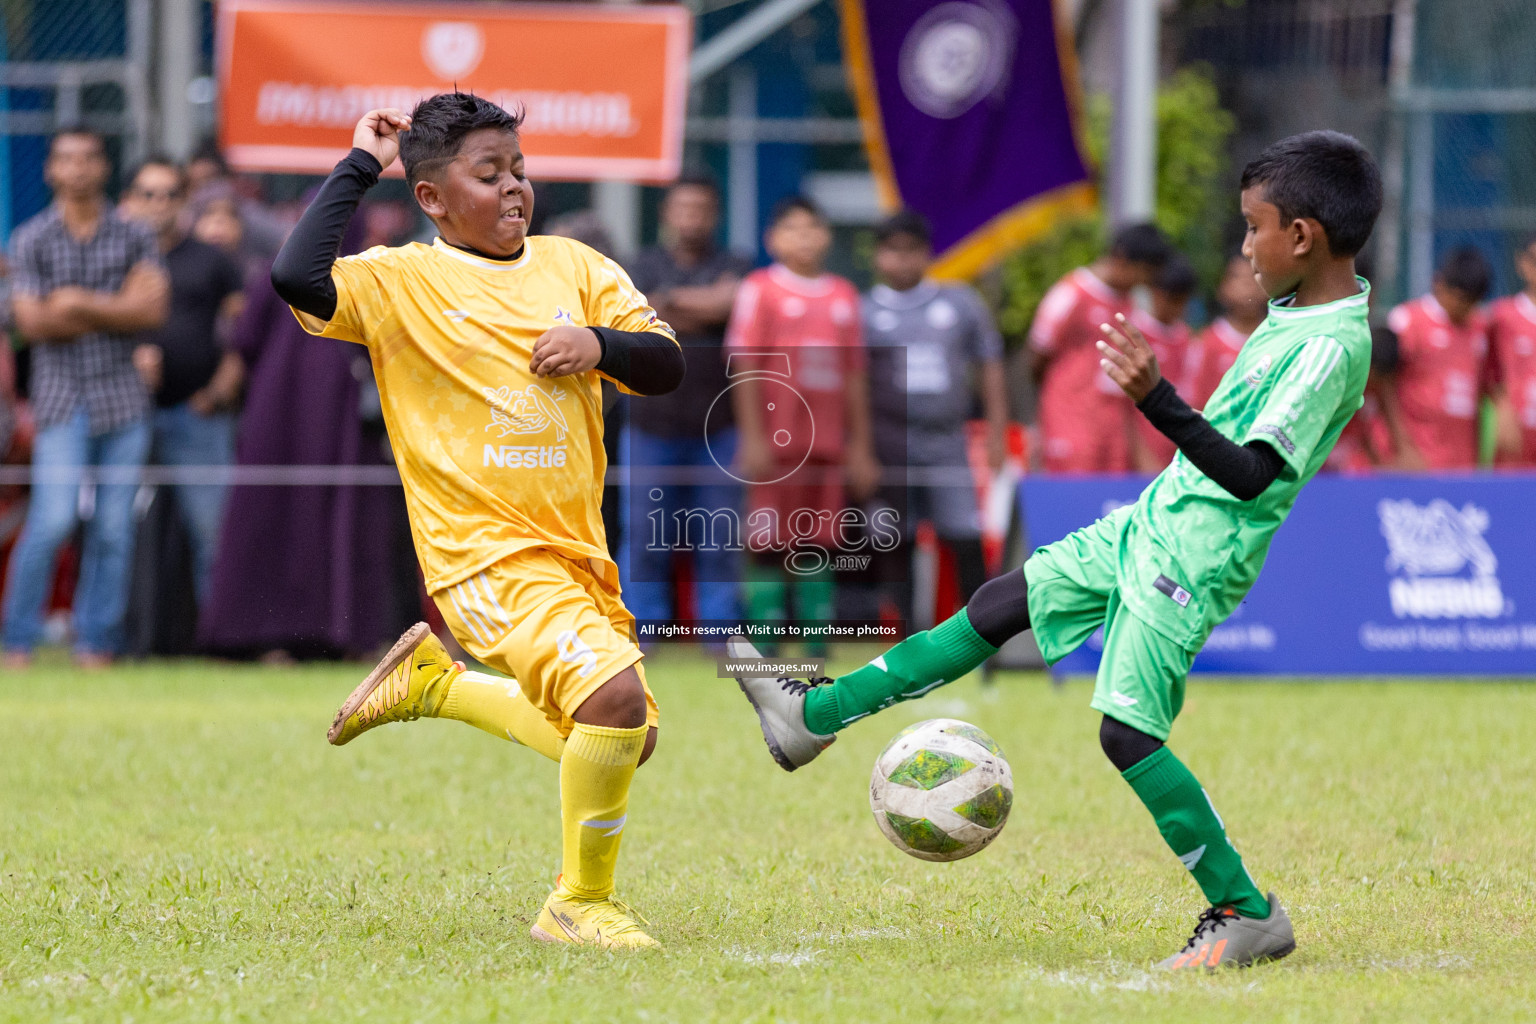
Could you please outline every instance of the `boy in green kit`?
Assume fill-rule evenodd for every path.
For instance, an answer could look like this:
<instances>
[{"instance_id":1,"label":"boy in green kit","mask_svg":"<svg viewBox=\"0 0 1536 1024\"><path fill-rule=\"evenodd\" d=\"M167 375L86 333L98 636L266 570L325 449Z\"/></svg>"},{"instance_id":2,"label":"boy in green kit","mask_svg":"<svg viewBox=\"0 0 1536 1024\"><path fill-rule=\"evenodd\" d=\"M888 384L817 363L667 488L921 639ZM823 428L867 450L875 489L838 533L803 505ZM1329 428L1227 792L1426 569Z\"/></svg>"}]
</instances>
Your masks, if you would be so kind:
<instances>
[{"instance_id":1,"label":"boy in green kit","mask_svg":"<svg viewBox=\"0 0 1536 1024\"><path fill-rule=\"evenodd\" d=\"M1382 203L1381 177L1369 153L1348 135L1322 131L1289 137L1269 147L1243 171L1241 205L1247 228L1243 251L1271 300L1269 312L1201 413L1191 409L1163 377L1143 336L1124 320L1103 326L1102 365L1148 420L1177 444L1180 452L1133 504L1035 552L1022 568L983 585L964 609L934 629L913 635L860 669L836 679L797 680L749 675L738 680L757 711L770 751L786 771L802 766L833 741L835 733L860 718L964 676L1016 634L1032 628L1045 658L1054 664L1103 625L1105 646L1091 706L1102 714L1102 749L1153 815L1160 832L1211 902L1184 948L1157 965L1172 970L1241 966L1285 956L1296 947L1290 921L1276 896L1262 894L1241 860L1202 785L1165 744L1182 705L1187 671L1211 631L1233 611L1253 585L1275 532L1288 515L1302 486L1314 476L1362 400L1370 362L1367 284L1354 273L1354 257L1367 241ZM756 655L745 639L728 645L733 659Z\"/></svg>"}]
</instances>

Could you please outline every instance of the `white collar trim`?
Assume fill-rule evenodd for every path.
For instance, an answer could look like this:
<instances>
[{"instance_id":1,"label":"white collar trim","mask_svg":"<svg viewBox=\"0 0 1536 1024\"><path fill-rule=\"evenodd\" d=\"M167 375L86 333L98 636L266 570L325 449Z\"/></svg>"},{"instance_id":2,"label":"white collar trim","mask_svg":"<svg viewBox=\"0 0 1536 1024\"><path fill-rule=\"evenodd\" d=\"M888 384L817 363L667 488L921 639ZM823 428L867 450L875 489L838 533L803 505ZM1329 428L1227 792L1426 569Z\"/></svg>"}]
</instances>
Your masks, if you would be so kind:
<instances>
[{"instance_id":1,"label":"white collar trim","mask_svg":"<svg viewBox=\"0 0 1536 1024\"><path fill-rule=\"evenodd\" d=\"M1332 315L1348 309L1367 306L1369 302L1370 284L1363 279L1356 277L1361 286L1361 291L1355 295L1325 303L1299 307L1292 307L1281 304L1294 298L1294 293L1281 299L1271 301L1269 305L1270 315L1283 320L1292 320L1324 315Z\"/></svg>"},{"instance_id":2,"label":"white collar trim","mask_svg":"<svg viewBox=\"0 0 1536 1024\"><path fill-rule=\"evenodd\" d=\"M1536 323L1536 302L1524 291L1520 291L1515 297L1515 302L1520 312L1529 320Z\"/></svg>"},{"instance_id":3,"label":"white collar trim","mask_svg":"<svg viewBox=\"0 0 1536 1024\"><path fill-rule=\"evenodd\" d=\"M884 284L877 284L871 289L870 296L879 304L888 308L899 310L907 310L919 307L929 302L938 295L938 289L936 285L925 279L911 289L904 291L895 290Z\"/></svg>"},{"instance_id":4,"label":"white collar trim","mask_svg":"<svg viewBox=\"0 0 1536 1024\"><path fill-rule=\"evenodd\" d=\"M525 237L522 256L513 261L502 261L484 258L461 250L447 243L440 236L433 239L432 249L443 255L478 268L497 271L509 271L519 269L530 261L533 247L533 238Z\"/></svg>"},{"instance_id":5,"label":"white collar trim","mask_svg":"<svg viewBox=\"0 0 1536 1024\"><path fill-rule=\"evenodd\" d=\"M1449 316L1442 305L1432 293L1427 293L1420 298L1424 308L1429 316L1438 323L1442 325L1450 325Z\"/></svg>"},{"instance_id":6,"label":"white collar trim","mask_svg":"<svg viewBox=\"0 0 1536 1024\"><path fill-rule=\"evenodd\" d=\"M1240 348L1246 341L1248 336L1239 331L1226 317L1221 317L1213 322L1213 329L1230 347L1235 349Z\"/></svg>"},{"instance_id":7,"label":"white collar trim","mask_svg":"<svg viewBox=\"0 0 1536 1024\"><path fill-rule=\"evenodd\" d=\"M832 277L826 273L814 278L797 274L782 264L775 262L769 266L769 272L779 284L801 294L816 296L826 294L833 289Z\"/></svg>"},{"instance_id":8,"label":"white collar trim","mask_svg":"<svg viewBox=\"0 0 1536 1024\"><path fill-rule=\"evenodd\" d=\"M1087 267L1079 267L1075 273L1077 282L1079 286L1102 301L1110 303L1123 301L1125 297L1117 292Z\"/></svg>"}]
</instances>

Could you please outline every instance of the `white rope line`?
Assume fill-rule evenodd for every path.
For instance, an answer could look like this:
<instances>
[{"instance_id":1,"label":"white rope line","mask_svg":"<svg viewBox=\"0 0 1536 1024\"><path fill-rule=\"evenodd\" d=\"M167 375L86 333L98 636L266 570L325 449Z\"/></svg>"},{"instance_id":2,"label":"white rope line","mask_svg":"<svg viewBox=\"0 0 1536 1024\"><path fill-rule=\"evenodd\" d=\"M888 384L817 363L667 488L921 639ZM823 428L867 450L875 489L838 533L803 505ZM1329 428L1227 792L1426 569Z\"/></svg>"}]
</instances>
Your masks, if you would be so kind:
<instances>
[{"instance_id":1,"label":"white rope line","mask_svg":"<svg viewBox=\"0 0 1536 1024\"><path fill-rule=\"evenodd\" d=\"M18 465L0 467L0 485L27 485L38 482L76 484L279 486L400 486L401 476L393 465L235 465L38 467ZM606 474L605 485L621 487L712 485L722 486L738 483L714 467L611 467ZM912 467L885 467L881 483L891 486L973 487L976 479L967 467ZM832 470L802 470L808 482L819 478L815 474ZM786 485L800 482L798 473L785 480Z\"/></svg>"}]
</instances>

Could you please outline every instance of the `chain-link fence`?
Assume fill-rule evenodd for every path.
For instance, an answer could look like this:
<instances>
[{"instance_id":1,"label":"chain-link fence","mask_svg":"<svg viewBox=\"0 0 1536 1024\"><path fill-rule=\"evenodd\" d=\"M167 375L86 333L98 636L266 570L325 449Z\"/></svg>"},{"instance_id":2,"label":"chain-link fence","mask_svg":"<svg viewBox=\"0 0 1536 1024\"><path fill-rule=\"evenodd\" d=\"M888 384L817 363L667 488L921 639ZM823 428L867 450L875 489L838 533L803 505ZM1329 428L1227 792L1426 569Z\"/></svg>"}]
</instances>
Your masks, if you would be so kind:
<instances>
[{"instance_id":1,"label":"chain-link fence","mask_svg":"<svg viewBox=\"0 0 1536 1024\"><path fill-rule=\"evenodd\" d=\"M1521 288L1514 269L1514 254L1536 230L1536 46L1536 4L1528 0L1417 0L1399 3L1400 15L1412 23L1400 27L1401 64L1395 69L1392 97L1393 135L1402 167L1402 220L1380 241L1387 252L1396 247L1402 282L1414 292L1427 287L1440 256L1457 245L1472 244L1481 249L1494 265L1496 294Z\"/></svg>"},{"instance_id":2,"label":"chain-link fence","mask_svg":"<svg viewBox=\"0 0 1536 1024\"><path fill-rule=\"evenodd\" d=\"M0 0L0 155L0 236L48 204L49 194L41 173L48 136L62 126L82 123L105 134L116 167L142 153L144 126L149 123L149 73L152 0Z\"/></svg>"}]
</instances>

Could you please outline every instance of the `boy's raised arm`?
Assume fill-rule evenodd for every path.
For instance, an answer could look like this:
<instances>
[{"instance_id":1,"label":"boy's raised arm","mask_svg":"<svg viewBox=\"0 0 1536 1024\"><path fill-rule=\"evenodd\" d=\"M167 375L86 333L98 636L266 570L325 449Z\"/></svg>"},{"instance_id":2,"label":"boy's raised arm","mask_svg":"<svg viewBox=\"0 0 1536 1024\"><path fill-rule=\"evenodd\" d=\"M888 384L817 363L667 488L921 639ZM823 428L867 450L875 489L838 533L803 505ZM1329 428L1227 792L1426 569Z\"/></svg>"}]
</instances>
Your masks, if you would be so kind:
<instances>
[{"instance_id":1,"label":"boy's raised arm","mask_svg":"<svg viewBox=\"0 0 1536 1024\"><path fill-rule=\"evenodd\" d=\"M354 132L354 147L330 174L284 244L272 268L272 283L279 296L293 308L327 322L335 315L337 296L330 269L336 260L345 231L361 199L399 152L398 132L409 129L410 118L397 109L372 110L361 119Z\"/></svg>"},{"instance_id":2,"label":"boy's raised arm","mask_svg":"<svg viewBox=\"0 0 1536 1024\"><path fill-rule=\"evenodd\" d=\"M1160 431L1172 440L1197 469L1242 502L1257 498L1283 471L1285 462L1270 444L1257 440L1242 446L1220 434L1200 413L1190 407L1160 373L1150 346L1135 327L1117 314L1117 325L1102 325L1108 340L1098 342L1105 371L1130 396L1144 416Z\"/></svg>"}]
</instances>

